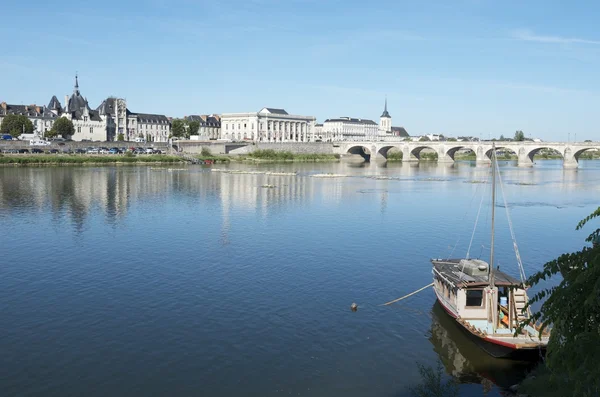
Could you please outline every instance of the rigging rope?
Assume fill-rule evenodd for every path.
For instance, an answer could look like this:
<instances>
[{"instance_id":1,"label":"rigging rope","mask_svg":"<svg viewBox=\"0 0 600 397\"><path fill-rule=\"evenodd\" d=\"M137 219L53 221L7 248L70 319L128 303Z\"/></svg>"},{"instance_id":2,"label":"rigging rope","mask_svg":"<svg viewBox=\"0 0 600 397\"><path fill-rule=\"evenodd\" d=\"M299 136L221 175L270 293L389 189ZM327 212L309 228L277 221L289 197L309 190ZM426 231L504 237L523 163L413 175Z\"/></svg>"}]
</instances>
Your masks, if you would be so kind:
<instances>
[{"instance_id":1,"label":"rigging rope","mask_svg":"<svg viewBox=\"0 0 600 397\"><path fill-rule=\"evenodd\" d=\"M461 220L461 225L465 219L470 211L473 201L478 192L480 188L481 183L478 183L474 192L471 198L471 200ZM451 258L459 243L462 236L462 233L456 233L458 234L456 242L452 249L450 253L450 254L446 257ZM484 186L485 184L484 188L487 189L487 181L485 181ZM484 196L485 194L485 189L484 191Z\"/></svg>"},{"instance_id":2,"label":"rigging rope","mask_svg":"<svg viewBox=\"0 0 600 397\"><path fill-rule=\"evenodd\" d=\"M480 214L483 203L483 200L486 194L487 190L487 185L489 177L489 174L486 179L486 186L482 195L476 218L475 224L470 241L466 255L466 259L469 259L470 255L470 252L478 224Z\"/></svg>"},{"instance_id":3,"label":"rigging rope","mask_svg":"<svg viewBox=\"0 0 600 397\"><path fill-rule=\"evenodd\" d=\"M402 300L411 296L425 289L434 285L434 283L431 283L415 291L397 299L390 301L381 305L382 306L387 306Z\"/></svg>"},{"instance_id":4,"label":"rigging rope","mask_svg":"<svg viewBox=\"0 0 600 397\"><path fill-rule=\"evenodd\" d=\"M502 179L500 176L499 169L498 170L498 177L503 201L507 216L510 232L517 261L519 268L520 277L523 284L525 283L526 277L523 266L518 247L509 211L503 186Z\"/></svg>"}]
</instances>

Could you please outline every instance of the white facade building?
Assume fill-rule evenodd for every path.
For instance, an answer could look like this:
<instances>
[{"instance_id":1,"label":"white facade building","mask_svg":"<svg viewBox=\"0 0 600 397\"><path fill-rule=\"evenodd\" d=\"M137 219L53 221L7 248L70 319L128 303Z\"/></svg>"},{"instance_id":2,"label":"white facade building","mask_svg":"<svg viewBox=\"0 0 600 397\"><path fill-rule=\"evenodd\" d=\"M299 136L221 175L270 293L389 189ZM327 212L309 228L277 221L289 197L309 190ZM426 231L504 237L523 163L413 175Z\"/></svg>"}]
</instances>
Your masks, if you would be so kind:
<instances>
[{"instance_id":1,"label":"white facade building","mask_svg":"<svg viewBox=\"0 0 600 397\"><path fill-rule=\"evenodd\" d=\"M346 117L342 117L326 120L320 130L318 136L323 142L344 141L380 141L397 137L408 137L409 135L403 127L392 127L392 119L387 109L387 99L386 99L383 113L378 124L371 120L365 119Z\"/></svg>"},{"instance_id":2,"label":"white facade building","mask_svg":"<svg viewBox=\"0 0 600 397\"><path fill-rule=\"evenodd\" d=\"M290 115L284 109L264 108L256 113L227 113L221 115L221 138L236 141L248 140L262 142L308 142L314 135L315 118L311 116Z\"/></svg>"},{"instance_id":3,"label":"white facade building","mask_svg":"<svg viewBox=\"0 0 600 397\"><path fill-rule=\"evenodd\" d=\"M379 125L371 120L346 117L342 117L334 119L327 119L323 124L322 136L326 139L323 140L327 142L340 141L354 141L377 140L379 133Z\"/></svg>"}]
</instances>

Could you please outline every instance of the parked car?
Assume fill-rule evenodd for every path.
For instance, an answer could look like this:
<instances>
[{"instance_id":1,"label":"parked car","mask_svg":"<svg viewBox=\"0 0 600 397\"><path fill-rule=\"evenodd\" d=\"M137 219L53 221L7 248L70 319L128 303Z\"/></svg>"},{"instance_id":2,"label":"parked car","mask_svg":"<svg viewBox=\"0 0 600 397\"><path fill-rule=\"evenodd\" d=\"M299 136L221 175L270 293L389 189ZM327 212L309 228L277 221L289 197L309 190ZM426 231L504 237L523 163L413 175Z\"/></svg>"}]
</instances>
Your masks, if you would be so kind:
<instances>
[{"instance_id":1,"label":"parked car","mask_svg":"<svg viewBox=\"0 0 600 397\"><path fill-rule=\"evenodd\" d=\"M154 149L153 153L156 154L163 154L163 152L159 149Z\"/></svg>"},{"instance_id":2,"label":"parked car","mask_svg":"<svg viewBox=\"0 0 600 397\"><path fill-rule=\"evenodd\" d=\"M18 152L19 153L23 154L30 153L28 149L19 149Z\"/></svg>"},{"instance_id":3,"label":"parked car","mask_svg":"<svg viewBox=\"0 0 600 397\"><path fill-rule=\"evenodd\" d=\"M121 152L119 148L114 147L112 148L107 152L110 154L120 154Z\"/></svg>"},{"instance_id":4,"label":"parked car","mask_svg":"<svg viewBox=\"0 0 600 397\"><path fill-rule=\"evenodd\" d=\"M60 153L59 152L59 150L57 149L51 149L50 148L49 153L54 154Z\"/></svg>"},{"instance_id":5,"label":"parked car","mask_svg":"<svg viewBox=\"0 0 600 397\"><path fill-rule=\"evenodd\" d=\"M13 140L13 137L9 134L3 134L1 138L3 140Z\"/></svg>"},{"instance_id":6,"label":"parked car","mask_svg":"<svg viewBox=\"0 0 600 397\"><path fill-rule=\"evenodd\" d=\"M99 153L102 154L109 154L109 149L105 147L100 147L99 149Z\"/></svg>"},{"instance_id":7,"label":"parked car","mask_svg":"<svg viewBox=\"0 0 600 397\"><path fill-rule=\"evenodd\" d=\"M44 153L42 149L38 148L33 148L31 151L31 153L38 154Z\"/></svg>"},{"instance_id":8,"label":"parked car","mask_svg":"<svg viewBox=\"0 0 600 397\"><path fill-rule=\"evenodd\" d=\"M152 154L154 153L154 149L152 148L146 148L145 151L146 154Z\"/></svg>"},{"instance_id":9,"label":"parked car","mask_svg":"<svg viewBox=\"0 0 600 397\"><path fill-rule=\"evenodd\" d=\"M88 147L87 154L99 154L100 152L99 148L93 147L89 148Z\"/></svg>"},{"instance_id":10,"label":"parked car","mask_svg":"<svg viewBox=\"0 0 600 397\"><path fill-rule=\"evenodd\" d=\"M6 149L5 148L4 153L10 154L14 154L19 153L18 149L14 148L9 148L11 149Z\"/></svg>"},{"instance_id":11,"label":"parked car","mask_svg":"<svg viewBox=\"0 0 600 397\"><path fill-rule=\"evenodd\" d=\"M87 149L82 148L79 148L75 149L74 153L79 154L83 154L87 153Z\"/></svg>"}]
</instances>

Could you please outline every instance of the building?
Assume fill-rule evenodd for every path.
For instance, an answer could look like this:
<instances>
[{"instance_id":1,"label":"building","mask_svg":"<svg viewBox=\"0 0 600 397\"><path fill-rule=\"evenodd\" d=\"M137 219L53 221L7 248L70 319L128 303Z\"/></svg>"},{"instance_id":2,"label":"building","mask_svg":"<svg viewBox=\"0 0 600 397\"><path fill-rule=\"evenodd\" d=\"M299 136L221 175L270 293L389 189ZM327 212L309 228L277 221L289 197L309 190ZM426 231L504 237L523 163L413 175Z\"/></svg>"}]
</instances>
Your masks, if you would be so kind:
<instances>
[{"instance_id":1,"label":"building","mask_svg":"<svg viewBox=\"0 0 600 397\"><path fill-rule=\"evenodd\" d=\"M39 106L35 104L29 105L13 105L2 102L0 105L0 126L4 117L8 115L25 115L32 122L34 129L34 135L43 136L45 132L51 129L56 118L58 117L56 113L53 113L49 107L43 106ZM54 96L53 99L57 99ZM52 104L52 99L50 103Z\"/></svg>"},{"instance_id":2,"label":"building","mask_svg":"<svg viewBox=\"0 0 600 397\"><path fill-rule=\"evenodd\" d=\"M127 140L133 140L136 138L143 138L148 142L168 142L171 134L171 123L168 116L157 114L133 113L129 112L128 117L130 128L130 133Z\"/></svg>"},{"instance_id":3,"label":"building","mask_svg":"<svg viewBox=\"0 0 600 397\"><path fill-rule=\"evenodd\" d=\"M326 142L341 141L379 141L389 139L393 139L393 137L408 137L409 135L404 127L396 127L392 126L392 118L387 109L387 100L386 98L383 113L381 114L379 124L375 123L373 120L347 117L341 117L334 119L328 119L324 122L319 134L321 140Z\"/></svg>"},{"instance_id":4,"label":"building","mask_svg":"<svg viewBox=\"0 0 600 397\"><path fill-rule=\"evenodd\" d=\"M314 136L312 140L310 141L321 142L327 141L324 136L323 131L323 124L315 124L314 131Z\"/></svg>"},{"instance_id":5,"label":"building","mask_svg":"<svg viewBox=\"0 0 600 397\"><path fill-rule=\"evenodd\" d=\"M185 119L189 121L196 121L200 124L198 132L200 139L207 140L214 140L218 139L220 135L221 125L221 116L212 114L210 115L194 115L186 116Z\"/></svg>"},{"instance_id":6,"label":"building","mask_svg":"<svg viewBox=\"0 0 600 397\"><path fill-rule=\"evenodd\" d=\"M308 142L314 135L315 118L311 116L290 115L284 109L268 108L266 107L255 113L227 113L221 115L221 139L225 139L235 141L241 141L246 140L264 142Z\"/></svg>"},{"instance_id":7,"label":"building","mask_svg":"<svg viewBox=\"0 0 600 397\"><path fill-rule=\"evenodd\" d=\"M75 141L89 140L92 141L104 141L109 140L107 125L108 125L107 119L110 115L105 115L101 116L98 110L92 110L89 105L87 99L80 93L78 82L78 78L76 75L73 93L70 97L65 96L65 106L60 117L64 117L72 121L75 131L71 139Z\"/></svg>"},{"instance_id":8,"label":"building","mask_svg":"<svg viewBox=\"0 0 600 397\"><path fill-rule=\"evenodd\" d=\"M96 110L107 123L107 140L111 141L119 139L119 135L122 135L125 141L128 135L129 127L128 111L125 99L121 98L109 97L100 104L100 105Z\"/></svg>"},{"instance_id":9,"label":"building","mask_svg":"<svg viewBox=\"0 0 600 397\"><path fill-rule=\"evenodd\" d=\"M380 126L372 120L346 117L341 117L334 119L328 119L323 123L322 132L325 142L342 141L364 141L377 140L379 133Z\"/></svg>"}]
</instances>

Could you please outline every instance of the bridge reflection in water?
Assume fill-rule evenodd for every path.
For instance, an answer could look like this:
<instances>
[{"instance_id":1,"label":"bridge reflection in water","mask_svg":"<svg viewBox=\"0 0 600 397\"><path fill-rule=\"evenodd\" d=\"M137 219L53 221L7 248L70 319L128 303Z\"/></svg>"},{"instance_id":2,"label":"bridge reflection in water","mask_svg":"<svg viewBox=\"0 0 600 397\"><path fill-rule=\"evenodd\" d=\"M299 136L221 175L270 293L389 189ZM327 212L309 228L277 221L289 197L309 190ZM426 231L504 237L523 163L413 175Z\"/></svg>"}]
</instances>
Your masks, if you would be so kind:
<instances>
[{"instance_id":1,"label":"bridge reflection in water","mask_svg":"<svg viewBox=\"0 0 600 397\"><path fill-rule=\"evenodd\" d=\"M471 383L482 384L484 390L489 388L490 382L502 388L507 388L521 381L530 370L534 367L535 363L493 358L487 354L470 340L454 321L444 311L440 304L436 301L431 310L432 321L429 339L433 346L434 350L438 355L447 373L459 380L460 383Z\"/></svg>"}]
</instances>

